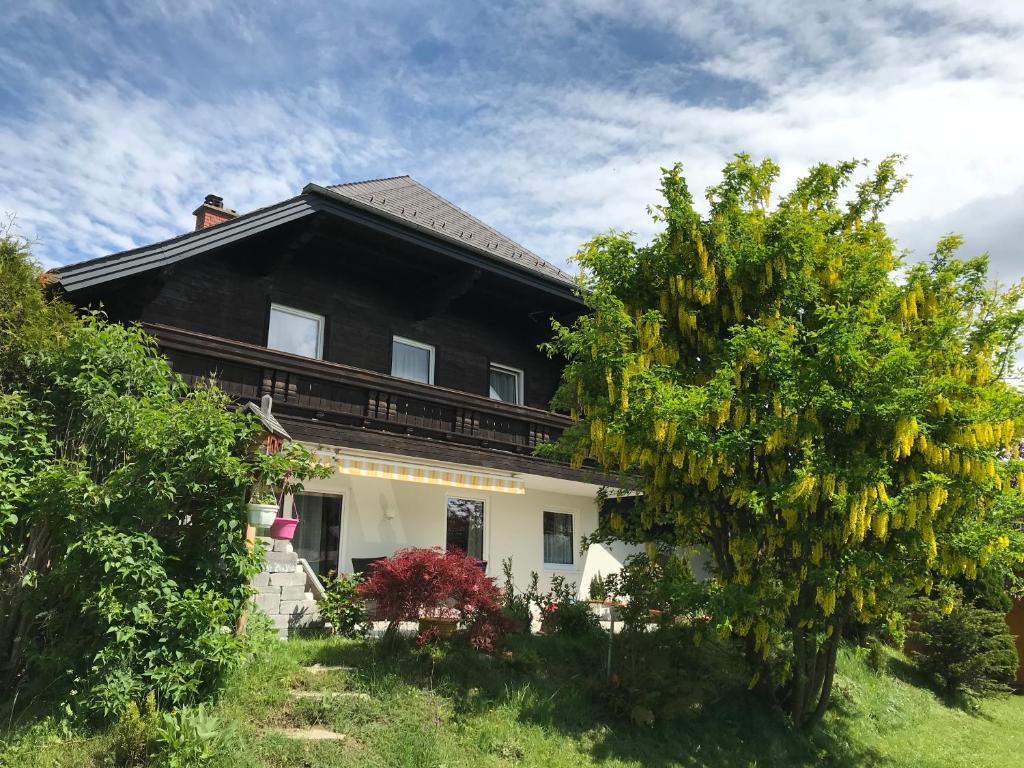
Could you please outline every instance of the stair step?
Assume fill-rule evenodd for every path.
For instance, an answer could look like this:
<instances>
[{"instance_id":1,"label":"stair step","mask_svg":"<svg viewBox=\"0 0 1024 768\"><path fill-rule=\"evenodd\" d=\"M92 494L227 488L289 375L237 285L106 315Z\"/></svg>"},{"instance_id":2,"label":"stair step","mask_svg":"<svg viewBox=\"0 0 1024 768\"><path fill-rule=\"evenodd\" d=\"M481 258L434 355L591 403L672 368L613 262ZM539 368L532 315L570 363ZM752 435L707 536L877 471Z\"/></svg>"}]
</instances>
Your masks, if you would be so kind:
<instances>
[{"instance_id":1,"label":"stair step","mask_svg":"<svg viewBox=\"0 0 1024 768\"><path fill-rule=\"evenodd\" d=\"M304 667L305 671L315 674L319 674L333 672L341 672L352 673L356 671L354 667L342 666L322 665L318 663L315 663L309 666Z\"/></svg>"},{"instance_id":2,"label":"stair step","mask_svg":"<svg viewBox=\"0 0 1024 768\"><path fill-rule=\"evenodd\" d=\"M315 691L304 691L290 691L289 694L292 698L301 699L313 699L330 698L334 699L345 698L364 700L371 700L370 695L362 692Z\"/></svg>"},{"instance_id":3,"label":"stair step","mask_svg":"<svg viewBox=\"0 0 1024 768\"><path fill-rule=\"evenodd\" d=\"M268 732L284 736L291 739L309 741L343 741L349 738L346 735L318 727L312 727L310 728L282 728L272 729Z\"/></svg>"}]
</instances>

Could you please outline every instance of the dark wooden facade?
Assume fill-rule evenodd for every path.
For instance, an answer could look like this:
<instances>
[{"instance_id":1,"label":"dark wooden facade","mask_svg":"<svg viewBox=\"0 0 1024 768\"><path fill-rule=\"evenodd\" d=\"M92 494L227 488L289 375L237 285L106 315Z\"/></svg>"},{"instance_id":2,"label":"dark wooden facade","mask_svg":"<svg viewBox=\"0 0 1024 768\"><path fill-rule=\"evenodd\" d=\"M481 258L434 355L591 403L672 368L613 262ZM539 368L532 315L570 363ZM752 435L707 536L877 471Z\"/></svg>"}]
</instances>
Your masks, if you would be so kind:
<instances>
[{"instance_id":1,"label":"dark wooden facade","mask_svg":"<svg viewBox=\"0 0 1024 768\"><path fill-rule=\"evenodd\" d=\"M568 322L583 309L569 286L519 281L347 222L319 213L167 266L107 281L69 294L79 305L103 305L113 320L142 322L156 336L175 369L189 380L214 373L224 389L241 400L258 400L263 393L274 396L275 411L294 438L323 443L592 481L595 475L531 456L537 446L560 435L569 420L547 410L562 368L537 348L551 336L551 317ZM313 360L266 349L271 302L324 316L325 324L323 360ZM392 337L396 335L435 346L433 386L390 377ZM523 370L524 404L519 406L488 399L488 375L491 362Z\"/></svg>"},{"instance_id":2,"label":"dark wooden facade","mask_svg":"<svg viewBox=\"0 0 1024 768\"><path fill-rule=\"evenodd\" d=\"M560 376L560 363L545 356L536 347L551 336L550 318L571 318L579 307L567 289L563 298L511 284L507 280L386 242L370 242L372 234L346 236L344 231L323 231L311 237L306 230L318 224L304 221L287 232L256 237L218 252L199 256L163 270L148 272L89 290L75 297L80 303L104 304L115 319L161 324L255 345L266 344L271 302L325 316L324 360L382 373L391 372L391 337L402 336L435 346L435 385L486 397L490 362L524 370L524 405L546 409Z\"/></svg>"}]
</instances>

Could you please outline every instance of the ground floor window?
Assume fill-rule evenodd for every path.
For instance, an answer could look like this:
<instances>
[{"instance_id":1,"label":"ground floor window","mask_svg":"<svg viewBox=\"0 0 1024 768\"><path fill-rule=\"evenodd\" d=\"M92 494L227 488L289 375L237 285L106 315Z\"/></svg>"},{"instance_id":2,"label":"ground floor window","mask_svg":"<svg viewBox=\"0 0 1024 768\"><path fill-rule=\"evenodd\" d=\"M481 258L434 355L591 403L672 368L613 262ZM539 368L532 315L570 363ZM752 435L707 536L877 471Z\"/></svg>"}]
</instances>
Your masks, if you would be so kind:
<instances>
[{"instance_id":1,"label":"ground floor window","mask_svg":"<svg viewBox=\"0 0 1024 768\"><path fill-rule=\"evenodd\" d=\"M543 515L543 547L544 563L550 565L574 565L574 547L573 514L545 511Z\"/></svg>"},{"instance_id":2,"label":"ground floor window","mask_svg":"<svg viewBox=\"0 0 1024 768\"><path fill-rule=\"evenodd\" d=\"M338 571L340 547L342 500L340 496L302 493L295 496L297 515L301 521L296 530L294 546L299 557L307 560L314 572L324 576L331 571Z\"/></svg>"},{"instance_id":3,"label":"ground floor window","mask_svg":"<svg viewBox=\"0 0 1024 768\"><path fill-rule=\"evenodd\" d=\"M484 559L483 545L484 537L484 504L483 500L454 497L448 497L446 512L446 550L450 551L458 549L480 560Z\"/></svg>"}]
</instances>

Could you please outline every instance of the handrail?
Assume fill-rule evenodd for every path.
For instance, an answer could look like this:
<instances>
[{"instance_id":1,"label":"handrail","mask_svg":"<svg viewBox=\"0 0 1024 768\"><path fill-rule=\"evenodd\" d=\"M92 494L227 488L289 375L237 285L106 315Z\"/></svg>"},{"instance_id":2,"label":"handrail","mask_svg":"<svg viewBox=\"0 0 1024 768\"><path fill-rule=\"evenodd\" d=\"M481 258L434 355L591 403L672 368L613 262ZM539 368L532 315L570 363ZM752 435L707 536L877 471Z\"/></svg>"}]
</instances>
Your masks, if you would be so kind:
<instances>
[{"instance_id":1,"label":"handrail","mask_svg":"<svg viewBox=\"0 0 1024 768\"><path fill-rule=\"evenodd\" d=\"M297 563L302 569L306 578L306 587L312 587L312 592L315 600L319 601L325 597L326 593L324 586L305 558L297 558Z\"/></svg>"}]
</instances>

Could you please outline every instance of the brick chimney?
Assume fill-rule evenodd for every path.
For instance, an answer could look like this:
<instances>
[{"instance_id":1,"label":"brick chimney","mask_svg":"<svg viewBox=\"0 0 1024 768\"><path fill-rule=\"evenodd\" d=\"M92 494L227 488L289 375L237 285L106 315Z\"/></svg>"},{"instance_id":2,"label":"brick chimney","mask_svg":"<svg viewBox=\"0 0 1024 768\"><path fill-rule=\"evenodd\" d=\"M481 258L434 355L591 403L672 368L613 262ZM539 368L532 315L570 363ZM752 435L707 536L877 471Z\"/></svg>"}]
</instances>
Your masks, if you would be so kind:
<instances>
[{"instance_id":1,"label":"brick chimney","mask_svg":"<svg viewBox=\"0 0 1024 768\"><path fill-rule=\"evenodd\" d=\"M201 205L192 213L196 218L196 225L194 229L198 230L224 222L234 218L238 215L236 211L224 207L223 200L219 195L208 194Z\"/></svg>"}]
</instances>

